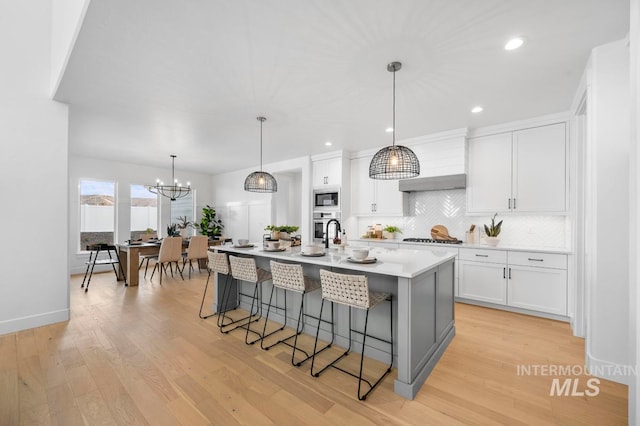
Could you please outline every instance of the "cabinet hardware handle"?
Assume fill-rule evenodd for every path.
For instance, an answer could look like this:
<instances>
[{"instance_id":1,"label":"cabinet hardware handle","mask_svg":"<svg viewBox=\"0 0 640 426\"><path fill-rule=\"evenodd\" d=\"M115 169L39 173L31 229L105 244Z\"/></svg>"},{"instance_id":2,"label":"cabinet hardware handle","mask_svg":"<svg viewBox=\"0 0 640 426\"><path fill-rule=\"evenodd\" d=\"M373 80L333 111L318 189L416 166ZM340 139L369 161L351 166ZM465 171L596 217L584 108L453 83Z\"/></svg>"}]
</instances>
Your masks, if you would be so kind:
<instances>
[{"instance_id":1,"label":"cabinet hardware handle","mask_svg":"<svg viewBox=\"0 0 640 426\"><path fill-rule=\"evenodd\" d=\"M507 278L506 277L506 268L503 268L503 279Z\"/></svg>"},{"instance_id":2,"label":"cabinet hardware handle","mask_svg":"<svg viewBox=\"0 0 640 426\"><path fill-rule=\"evenodd\" d=\"M488 255L484 254L475 254L476 257L488 257Z\"/></svg>"},{"instance_id":3,"label":"cabinet hardware handle","mask_svg":"<svg viewBox=\"0 0 640 426\"><path fill-rule=\"evenodd\" d=\"M512 278L511 275L511 268L509 268L509 273L508 278L511 279Z\"/></svg>"},{"instance_id":4,"label":"cabinet hardware handle","mask_svg":"<svg viewBox=\"0 0 640 426\"><path fill-rule=\"evenodd\" d=\"M516 207L516 198L513 198L513 208L515 211Z\"/></svg>"},{"instance_id":5,"label":"cabinet hardware handle","mask_svg":"<svg viewBox=\"0 0 640 426\"><path fill-rule=\"evenodd\" d=\"M541 258L528 258L529 261L535 261L542 262L545 260Z\"/></svg>"},{"instance_id":6,"label":"cabinet hardware handle","mask_svg":"<svg viewBox=\"0 0 640 426\"><path fill-rule=\"evenodd\" d=\"M510 211L511 207L511 198L509 198L508 201L508 208Z\"/></svg>"}]
</instances>

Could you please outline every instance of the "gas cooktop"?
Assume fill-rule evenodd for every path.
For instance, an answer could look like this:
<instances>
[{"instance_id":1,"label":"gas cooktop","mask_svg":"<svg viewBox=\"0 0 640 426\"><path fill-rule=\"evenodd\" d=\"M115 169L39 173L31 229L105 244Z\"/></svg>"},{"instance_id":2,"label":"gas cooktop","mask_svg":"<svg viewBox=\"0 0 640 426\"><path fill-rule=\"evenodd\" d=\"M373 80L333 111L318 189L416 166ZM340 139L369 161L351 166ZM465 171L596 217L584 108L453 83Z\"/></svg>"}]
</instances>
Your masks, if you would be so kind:
<instances>
[{"instance_id":1,"label":"gas cooktop","mask_svg":"<svg viewBox=\"0 0 640 426\"><path fill-rule=\"evenodd\" d=\"M406 242L432 243L445 244L462 244L462 241L458 240L438 240L430 238L404 238L403 241Z\"/></svg>"}]
</instances>

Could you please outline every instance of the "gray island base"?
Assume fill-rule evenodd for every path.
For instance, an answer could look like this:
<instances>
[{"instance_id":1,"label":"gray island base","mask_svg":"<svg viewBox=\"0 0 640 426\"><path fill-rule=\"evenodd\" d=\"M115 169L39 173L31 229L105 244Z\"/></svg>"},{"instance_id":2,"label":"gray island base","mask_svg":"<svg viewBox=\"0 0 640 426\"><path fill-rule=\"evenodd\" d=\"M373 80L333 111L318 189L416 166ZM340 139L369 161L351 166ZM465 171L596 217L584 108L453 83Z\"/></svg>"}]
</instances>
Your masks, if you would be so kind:
<instances>
[{"instance_id":1,"label":"gray island base","mask_svg":"<svg viewBox=\"0 0 640 426\"><path fill-rule=\"evenodd\" d=\"M302 264L305 274L319 280L319 269L327 269L338 273L367 275L371 290L393 293L394 320L394 367L398 370L394 385L395 393L407 399L413 399L429 375L455 335L454 310L454 253L442 248L429 251L401 249L372 248L370 254L379 260L373 264L356 264L348 261L349 249L344 254L332 248L323 257L307 257L302 255L299 247L289 248L283 252L269 252L257 245L253 248L236 248L232 246L214 246L212 250L235 255L254 257L259 267L270 269L269 260ZM370 310L368 333L384 339L389 339L389 304L384 303ZM335 305L335 345L347 348L349 324L348 307ZM269 318L284 324L286 314L288 326L294 324L297 317L294 306L299 306L300 295L287 293L287 312L280 310L273 311ZM383 362L389 362L389 345L378 342L374 339L367 339L365 355ZM305 304L305 313L317 316L320 310L321 290L308 295ZM226 277L216 277L215 293L213 309L218 312L222 307L222 285ZM353 327L362 331L364 324L364 312L354 308L352 321ZM319 322L310 318L305 321L305 333L314 335ZM330 326L323 323L320 328L320 337L327 342L331 339ZM355 342L351 349L359 354L362 349L361 336L354 334ZM277 291L274 299L278 306L284 306L284 296L282 291ZM272 284L268 282L263 285L263 294L268 296ZM247 292L252 284L240 282L241 291ZM325 309L323 318L330 320L330 309ZM241 300L241 307L248 310L248 301ZM229 306L236 306L236 300L229 300ZM237 294L233 288L231 294Z\"/></svg>"}]
</instances>

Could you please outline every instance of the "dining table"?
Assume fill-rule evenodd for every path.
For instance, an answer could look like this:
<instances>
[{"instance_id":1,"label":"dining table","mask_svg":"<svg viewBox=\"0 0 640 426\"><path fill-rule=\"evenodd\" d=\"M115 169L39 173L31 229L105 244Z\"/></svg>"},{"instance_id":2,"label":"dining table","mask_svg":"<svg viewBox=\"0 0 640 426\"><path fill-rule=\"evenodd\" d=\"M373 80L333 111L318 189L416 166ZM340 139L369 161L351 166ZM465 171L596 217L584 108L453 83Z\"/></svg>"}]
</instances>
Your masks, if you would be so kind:
<instances>
[{"instance_id":1,"label":"dining table","mask_svg":"<svg viewBox=\"0 0 640 426\"><path fill-rule=\"evenodd\" d=\"M161 244L161 240L143 242L141 241L134 241L116 244L122 268L118 268L117 277L117 281L124 281L126 275L128 286L139 286L139 272L140 256L154 255L158 255ZM224 238L215 240L209 240L209 246L211 247L232 241L231 238L225 237ZM185 237L182 242L183 249L187 248L190 240ZM206 261L200 264L201 269L206 267Z\"/></svg>"}]
</instances>

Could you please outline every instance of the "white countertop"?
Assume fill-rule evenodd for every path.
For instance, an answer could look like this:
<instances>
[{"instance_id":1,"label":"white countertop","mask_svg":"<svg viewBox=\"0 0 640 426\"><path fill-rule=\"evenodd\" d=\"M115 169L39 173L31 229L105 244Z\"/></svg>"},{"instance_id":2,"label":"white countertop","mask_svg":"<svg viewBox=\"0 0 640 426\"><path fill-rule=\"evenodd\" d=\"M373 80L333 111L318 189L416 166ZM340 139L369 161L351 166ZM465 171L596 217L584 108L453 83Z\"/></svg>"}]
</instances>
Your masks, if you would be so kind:
<instances>
[{"instance_id":1,"label":"white countertop","mask_svg":"<svg viewBox=\"0 0 640 426\"><path fill-rule=\"evenodd\" d=\"M356 271L407 278L412 278L457 256L457 250L448 250L444 247L436 247L432 250L417 250L404 248L400 249L376 247L371 247L369 255L377 258L377 262L372 264L361 264L349 262L346 258L350 256L350 250L348 246L342 253L336 248L325 249L327 255L320 257L309 257L301 255L301 247L291 247L281 252L264 251L261 243L252 248L237 248L230 245L214 246L210 248L221 251L270 258L284 261L311 264L322 266L346 269Z\"/></svg>"},{"instance_id":2,"label":"white countertop","mask_svg":"<svg viewBox=\"0 0 640 426\"><path fill-rule=\"evenodd\" d=\"M521 251L565 254L570 254L573 252L569 249L563 248L543 247L507 245L499 244L495 247L484 244L466 244L468 243L456 244L430 243L410 242L406 242L401 239L364 239L351 239L349 240L352 245L356 245L360 243L374 242L379 243L398 244L402 247L411 246L425 246L441 248L449 248L454 250L460 248L484 249L495 250Z\"/></svg>"}]
</instances>

